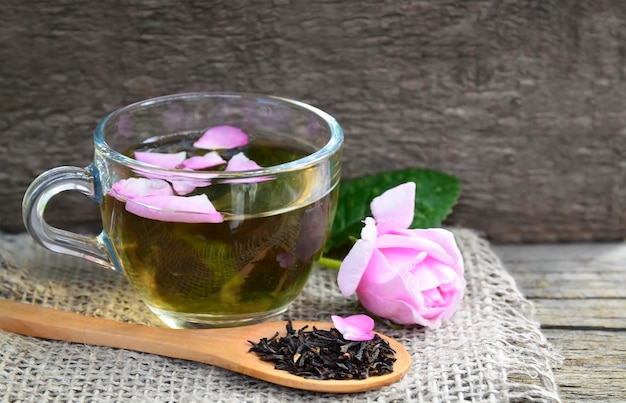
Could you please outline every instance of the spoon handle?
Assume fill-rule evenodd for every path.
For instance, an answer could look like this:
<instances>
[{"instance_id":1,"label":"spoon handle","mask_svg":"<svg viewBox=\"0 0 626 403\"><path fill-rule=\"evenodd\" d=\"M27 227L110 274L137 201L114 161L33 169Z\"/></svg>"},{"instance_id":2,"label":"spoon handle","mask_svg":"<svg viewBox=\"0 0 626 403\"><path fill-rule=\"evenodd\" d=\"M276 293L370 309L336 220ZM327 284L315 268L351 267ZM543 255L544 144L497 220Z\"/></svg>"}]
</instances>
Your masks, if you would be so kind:
<instances>
[{"instance_id":1,"label":"spoon handle","mask_svg":"<svg viewBox=\"0 0 626 403\"><path fill-rule=\"evenodd\" d=\"M257 359L248 352L250 345L247 341L273 335L276 331L285 328L285 322L268 322L242 327L207 329L176 329L138 325L82 315L64 311L0 299L0 329L24 335L47 339L58 340L138 351L169 357L201 362L266 380L285 377L286 372L274 370L272 364ZM320 322L309 322L324 325Z\"/></svg>"},{"instance_id":2,"label":"spoon handle","mask_svg":"<svg viewBox=\"0 0 626 403\"><path fill-rule=\"evenodd\" d=\"M172 356L164 353L163 347L172 346L172 337L166 336L173 333L173 329L151 327L86 316L64 311L22 303L5 300L0 300L0 328L5 330L24 335L48 339L119 348Z\"/></svg>"}]
</instances>

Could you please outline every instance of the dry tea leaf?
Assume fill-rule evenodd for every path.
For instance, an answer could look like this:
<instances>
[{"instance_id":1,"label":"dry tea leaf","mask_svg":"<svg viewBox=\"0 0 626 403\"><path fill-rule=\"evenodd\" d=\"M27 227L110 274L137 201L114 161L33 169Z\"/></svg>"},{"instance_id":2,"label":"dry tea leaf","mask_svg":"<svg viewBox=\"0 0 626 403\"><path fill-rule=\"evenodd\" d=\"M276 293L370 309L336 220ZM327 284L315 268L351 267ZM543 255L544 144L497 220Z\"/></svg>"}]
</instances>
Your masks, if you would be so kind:
<instances>
[{"instance_id":1,"label":"dry tea leaf","mask_svg":"<svg viewBox=\"0 0 626 403\"><path fill-rule=\"evenodd\" d=\"M261 360L274 362L276 369L284 370L296 375L313 379L364 379L370 376L382 375L393 372L393 364L396 360L394 356L395 352L386 341L376 334L373 340L363 341L346 341L337 329L321 330L314 327L312 331L306 331L308 325L295 332L290 320L286 326L287 336L280 336L278 332L270 338L263 338L257 343L249 341L252 346L249 351L257 354Z\"/></svg>"}]
</instances>

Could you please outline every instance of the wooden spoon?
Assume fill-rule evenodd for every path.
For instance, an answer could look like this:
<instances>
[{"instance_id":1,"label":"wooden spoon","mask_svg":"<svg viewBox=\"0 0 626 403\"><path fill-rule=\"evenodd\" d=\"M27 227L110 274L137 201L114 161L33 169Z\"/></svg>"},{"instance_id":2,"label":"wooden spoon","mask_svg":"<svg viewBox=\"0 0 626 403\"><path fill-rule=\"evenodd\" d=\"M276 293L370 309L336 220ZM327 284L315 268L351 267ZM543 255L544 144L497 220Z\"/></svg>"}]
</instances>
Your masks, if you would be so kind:
<instances>
[{"instance_id":1,"label":"wooden spoon","mask_svg":"<svg viewBox=\"0 0 626 403\"><path fill-rule=\"evenodd\" d=\"M273 363L260 360L255 353L247 352L251 346L248 341L258 342L261 338L273 336L277 332L286 335L286 322L269 322L240 327L211 329L187 329L183 330L137 325L81 315L33 305L4 300L0 300L0 329L34 337L125 349L206 363L287 387L320 392L341 393L361 392L388 385L398 380L409 371L411 360L410 356L404 347L396 341L384 335L380 334L396 352L393 372L360 380L322 380L308 379L275 369ZM327 330L334 326L329 322L314 322L292 321L295 330L307 325Z\"/></svg>"}]
</instances>

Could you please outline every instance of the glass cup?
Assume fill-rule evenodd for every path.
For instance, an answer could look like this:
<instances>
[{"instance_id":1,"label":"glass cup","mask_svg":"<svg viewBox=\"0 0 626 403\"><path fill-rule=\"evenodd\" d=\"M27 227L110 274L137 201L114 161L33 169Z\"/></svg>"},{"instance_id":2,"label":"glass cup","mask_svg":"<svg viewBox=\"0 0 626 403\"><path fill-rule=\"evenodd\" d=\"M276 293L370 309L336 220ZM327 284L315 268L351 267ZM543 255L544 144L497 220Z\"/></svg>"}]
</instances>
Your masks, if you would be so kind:
<instances>
[{"instance_id":1,"label":"glass cup","mask_svg":"<svg viewBox=\"0 0 626 403\"><path fill-rule=\"evenodd\" d=\"M270 96L233 93L192 93L164 96L132 104L111 113L100 122L94 133L94 161L87 167L58 167L41 174L29 187L23 200L23 215L25 226L33 238L50 250L83 258L123 273L148 307L171 328L191 328L237 326L259 322L284 312L301 291L321 253L329 233L336 208L340 175L343 132L336 120L326 113L302 102ZM100 204L103 231L95 238L49 226L44 219L44 211L49 199L66 190L78 190ZM201 141L211 132L219 132L218 145ZM205 168L210 153L217 164ZM204 165L191 164L192 159L205 161Z\"/></svg>"}]
</instances>

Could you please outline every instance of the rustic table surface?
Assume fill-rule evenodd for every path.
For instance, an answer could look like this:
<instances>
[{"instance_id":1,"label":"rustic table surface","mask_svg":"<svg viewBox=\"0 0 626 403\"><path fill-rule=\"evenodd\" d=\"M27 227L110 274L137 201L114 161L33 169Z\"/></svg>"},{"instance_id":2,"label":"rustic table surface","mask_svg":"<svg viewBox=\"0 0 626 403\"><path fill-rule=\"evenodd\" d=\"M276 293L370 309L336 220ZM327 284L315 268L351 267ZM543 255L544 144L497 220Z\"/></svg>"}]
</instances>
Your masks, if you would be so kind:
<instances>
[{"instance_id":1,"label":"rustic table surface","mask_svg":"<svg viewBox=\"0 0 626 403\"><path fill-rule=\"evenodd\" d=\"M554 370L563 402L589 401L606 402L626 402L626 243L605 244L515 245L497 245L494 249L527 298L533 302L537 310L537 317L548 340L559 350L564 359L563 366Z\"/></svg>"}]
</instances>

